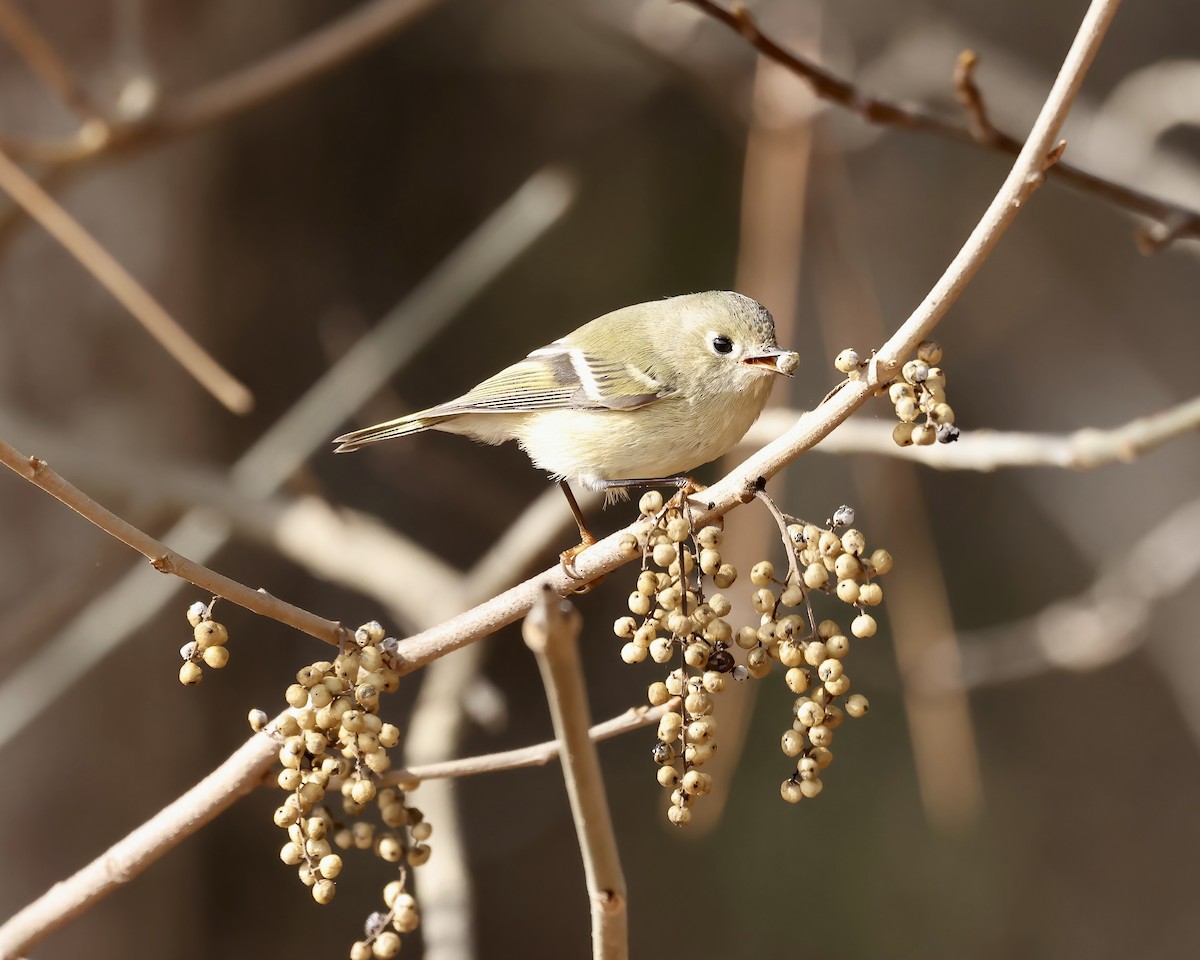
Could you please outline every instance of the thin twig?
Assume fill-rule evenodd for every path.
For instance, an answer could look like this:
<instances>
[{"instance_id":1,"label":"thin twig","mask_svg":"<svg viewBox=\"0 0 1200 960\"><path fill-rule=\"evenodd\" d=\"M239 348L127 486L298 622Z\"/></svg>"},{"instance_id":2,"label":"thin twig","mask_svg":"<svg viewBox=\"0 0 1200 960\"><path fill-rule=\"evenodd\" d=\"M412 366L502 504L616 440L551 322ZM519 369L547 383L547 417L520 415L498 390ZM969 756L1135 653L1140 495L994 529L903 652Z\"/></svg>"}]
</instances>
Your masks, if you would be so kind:
<instances>
[{"instance_id":1,"label":"thin twig","mask_svg":"<svg viewBox=\"0 0 1200 960\"><path fill-rule=\"evenodd\" d=\"M959 101L963 108L966 118L967 128L973 139L980 143L987 144L997 136L998 132L989 119L984 99L975 80L975 69L978 63L978 56L974 50L964 50L959 54L954 71L954 84Z\"/></svg>"},{"instance_id":2,"label":"thin twig","mask_svg":"<svg viewBox=\"0 0 1200 960\"><path fill-rule=\"evenodd\" d=\"M130 273L61 206L18 166L0 150L0 187L67 250L117 300L133 315L172 357L222 404L235 413L246 413L253 407L253 397L249 390L228 372L189 335Z\"/></svg>"},{"instance_id":3,"label":"thin twig","mask_svg":"<svg viewBox=\"0 0 1200 960\"><path fill-rule=\"evenodd\" d=\"M545 765L559 758L561 746L558 740L551 740L518 749L418 766L390 772L384 778L386 783L393 785L442 778L459 778ZM618 716L591 727L588 734L594 741L599 742L638 729L657 724L664 712L680 709L677 697L660 706L631 708Z\"/></svg>"},{"instance_id":4,"label":"thin twig","mask_svg":"<svg viewBox=\"0 0 1200 960\"><path fill-rule=\"evenodd\" d=\"M561 763L582 857L591 909L594 960L621 960L628 957L627 892L598 756L589 734L589 707L577 641L583 620L574 606L548 589L543 590L540 602L531 609L523 625L524 640L536 656L560 749Z\"/></svg>"},{"instance_id":5,"label":"thin twig","mask_svg":"<svg viewBox=\"0 0 1200 960\"><path fill-rule=\"evenodd\" d=\"M0 438L0 463L40 488L106 532L144 555L158 572L181 578L201 587L207 593L221 597L261 615L278 621L331 644L340 646L351 641L353 634L339 623L322 618L261 591L254 590L181 555L100 505L61 477L41 459L24 456Z\"/></svg>"},{"instance_id":6,"label":"thin twig","mask_svg":"<svg viewBox=\"0 0 1200 960\"><path fill-rule=\"evenodd\" d=\"M4 38L25 61L29 67L54 93L66 107L85 120L94 120L100 118L100 113L92 99L40 29L12 0L0 0L0 31Z\"/></svg>"},{"instance_id":7,"label":"thin twig","mask_svg":"<svg viewBox=\"0 0 1200 960\"><path fill-rule=\"evenodd\" d=\"M928 132L950 140L974 144L1013 156L1019 155L1021 141L992 127L984 139L977 138L969 126L956 124L916 107L868 95L847 80L787 49L763 32L742 3L728 9L711 0L685 0L690 4L736 32L757 50L791 70L808 82L817 96L853 113L870 123ZM1145 250L1155 249L1172 239L1200 239L1200 211L1164 199L1114 182L1061 162L1051 172L1052 176L1114 204L1168 226L1170 230L1141 247Z\"/></svg>"},{"instance_id":8,"label":"thin twig","mask_svg":"<svg viewBox=\"0 0 1200 960\"><path fill-rule=\"evenodd\" d=\"M437 4L440 0L377 0L360 6L287 47L192 92L175 97L156 112L131 122L111 124L107 138L89 138L79 135L63 140L3 138L3 149L21 159L50 164L80 163L112 151L144 147L224 121L323 75L382 42Z\"/></svg>"},{"instance_id":9,"label":"thin twig","mask_svg":"<svg viewBox=\"0 0 1200 960\"><path fill-rule=\"evenodd\" d=\"M1118 463L1130 463L1178 437L1200 430L1200 396L1159 412L1140 417L1114 428L1083 428L1062 435L981 429L963 431L957 443L899 448L892 438L891 423L853 419L843 424L817 448L818 452L840 455L851 453L870 453L918 463L935 469L989 472L1010 468L1047 467L1084 471ZM779 409L766 411L741 441L748 446L759 446L786 433L804 413Z\"/></svg>"}]
</instances>

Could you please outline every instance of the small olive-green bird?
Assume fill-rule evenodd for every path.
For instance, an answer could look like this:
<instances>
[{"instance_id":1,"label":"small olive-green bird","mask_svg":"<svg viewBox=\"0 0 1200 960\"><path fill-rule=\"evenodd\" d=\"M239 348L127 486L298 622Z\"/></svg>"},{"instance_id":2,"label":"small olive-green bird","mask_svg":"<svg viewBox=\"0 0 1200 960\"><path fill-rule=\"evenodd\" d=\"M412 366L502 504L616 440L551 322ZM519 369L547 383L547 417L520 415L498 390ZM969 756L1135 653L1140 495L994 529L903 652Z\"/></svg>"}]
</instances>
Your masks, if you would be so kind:
<instances>
[{"instance_id":1,"label":"small olive-green bird","mask_svg":"<svg viewBox=\"0 0 1200 960\"><path fill-rule=\"evenodd\" d=\"M431 429L461 434L495 445L514 438L535 464L560 481L579 523L584 545L592 541L566 481L573 480L610 495L629 487L669 483L732 449L762 411L777 374L791 376L798 365L798 354L778 348L772 315L756 301L735 292L711 291L633 305L603 315L495 374L456 399L335 438L337 453L350 452L375 442Z\"/></svg>"}]
</instances>

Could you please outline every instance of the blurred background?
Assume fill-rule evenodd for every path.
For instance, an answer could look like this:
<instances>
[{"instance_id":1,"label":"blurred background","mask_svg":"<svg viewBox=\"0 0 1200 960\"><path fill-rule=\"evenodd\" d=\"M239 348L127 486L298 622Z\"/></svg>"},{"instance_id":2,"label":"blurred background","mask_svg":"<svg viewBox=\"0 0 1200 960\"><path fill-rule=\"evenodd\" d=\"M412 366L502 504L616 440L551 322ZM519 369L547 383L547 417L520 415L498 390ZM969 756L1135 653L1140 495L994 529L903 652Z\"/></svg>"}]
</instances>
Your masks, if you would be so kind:
<instances>
[{"instance_id":1,"label":"blurred background","mask_svg":"<svg viewBox=\"0 0 1200 960\"><path fill-rule=\"evenodd\" d=\"M804 365L773 401L786 409L812 407L838 379L830 359L846 345L866 354L912 311L958 249L1009 168L1006 156L915 132L875 127L812 99L802 84L687 4L658 0L267 2L5 0L0 58L0 142L255 395L253 412L237 417L212 400L55 241L5 199L0 206L0 437L51 465L123 517L240 581L352 626L377 617L399 637L445 618L485 583L495 590L545 567L574 540L565 503L547 501L496 574L467 574L548 485L519 452L431 434L337 458L327 437L448 398L585 320L627 303L696 290L734 287L765 302ZM848 667L873 711L842 729L822 796L791 808L777 794L792 766L777 745L793 700L778 676L723 696L719 787L686 831L667 825L645 729L601 746L629 889L633 956L739 957L1195 957L1200 940L1191 881L1200 844L1200 697L1196 585L1200 444L1190 432L1135 462L1081 473L1034 467L988 473L935 471L868 454L804 456L771 485L785 510L819 522L849 502L870 542L894 553L878 637L857 644ZM0 763L6 771L0 915L7 916L91 859L201 778L247 737L247 709L277 710L296 669L328 652L318 641L224 604L233 662L194 689L176 683L187 605L198 599L31 485L0 475ZM950 398L962 428L1054 432L1119 425L1194 396L1200 242L1185 239L1148 258L1132 242L1139 223L1112 204L1052 182L1039 192L939 329ZM334 904L319 908L279 858L275 791L259 790L34 951L36 957L344 956L390 873L371 856L349 857ZM584 957L590 941L583 879L561 777L554 766L424 786L413 796L432 821L426 957ZM956 122L953 64L964 47L980 53L978 80L996 125L1022 138L1073 36L1086 4L773 0L750 5L764 31L883 97L922 104ZM1200 207L1200 6L1177 1L1127 5L1117 17L1064 132L1072 164L1189 206ZM513 627L455 657L423 695L446 712L419 717L407 761L507 749L549 737L548 716L533 660ZM611 629L637 574L627 567L579 602L594 718L639 705L658 668L622 664ZM784 561L764 511L753 504L728 518L744 576L759 556ZM59 95L16 50L14 19L35 25L80 89ZM319 69L308 39L377 13L372 42ZM348 549L339 524L367 524L371 514L423 555ZM383 712L407 726L424 678L411 675ZM299 48L285 82L245 70ZM627 505L602 516L605 531L632 519ZM858 416L887 423L892 410L881 400ZM98 115L118 133L97 150Z\"/></svg>"}]
</instances>

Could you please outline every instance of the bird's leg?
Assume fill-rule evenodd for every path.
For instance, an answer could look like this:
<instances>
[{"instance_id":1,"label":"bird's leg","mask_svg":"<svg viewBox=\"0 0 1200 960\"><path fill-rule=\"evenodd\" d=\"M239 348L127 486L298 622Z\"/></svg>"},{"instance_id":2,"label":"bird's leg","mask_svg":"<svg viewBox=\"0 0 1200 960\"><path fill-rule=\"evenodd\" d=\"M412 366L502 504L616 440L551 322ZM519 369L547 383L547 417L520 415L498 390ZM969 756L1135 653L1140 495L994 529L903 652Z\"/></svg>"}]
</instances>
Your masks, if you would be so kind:
<instances>
[{"instance_id":1,"label":"bird's leg","mask_svg":"<svg viewBox=\"0 0 1200 960\"><path fill-rule=\"evenodd\" d=\"M565 572L574 579L581 579L574 567L574 562L578 555L597 542L595 537L590 531L587 526L581 510L566 480L559 480L559 486L567 500L578 527L580 538L580 544L560 553L560 561ZM585 589L590 589L590 582Z\"/></svg>"}]
</instances>

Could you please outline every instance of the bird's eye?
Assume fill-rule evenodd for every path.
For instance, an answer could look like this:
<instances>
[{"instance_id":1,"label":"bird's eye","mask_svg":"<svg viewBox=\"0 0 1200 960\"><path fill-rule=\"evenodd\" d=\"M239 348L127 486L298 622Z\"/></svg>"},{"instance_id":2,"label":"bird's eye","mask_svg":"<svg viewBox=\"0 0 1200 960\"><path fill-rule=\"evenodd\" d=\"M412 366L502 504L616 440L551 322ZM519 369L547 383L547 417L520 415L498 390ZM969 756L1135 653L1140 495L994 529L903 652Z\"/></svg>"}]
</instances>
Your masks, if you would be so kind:
<instances>
[{"instance_id":1,"label":"bird's eye","mask_svg":"<svg viewBox=\"0 0 1200 960\"><path fill-rule=\"evenodd\" d=\"M719 354L727 355L733 350L733 343L731 339L725 336L718 335L713 337L711 344L713 349Z\"/></svg>"}]
</instances>

